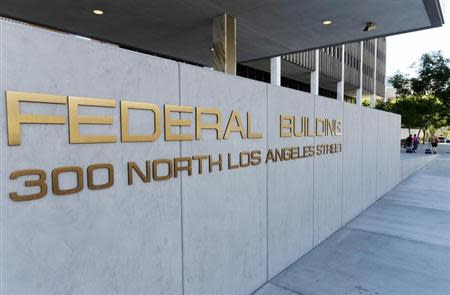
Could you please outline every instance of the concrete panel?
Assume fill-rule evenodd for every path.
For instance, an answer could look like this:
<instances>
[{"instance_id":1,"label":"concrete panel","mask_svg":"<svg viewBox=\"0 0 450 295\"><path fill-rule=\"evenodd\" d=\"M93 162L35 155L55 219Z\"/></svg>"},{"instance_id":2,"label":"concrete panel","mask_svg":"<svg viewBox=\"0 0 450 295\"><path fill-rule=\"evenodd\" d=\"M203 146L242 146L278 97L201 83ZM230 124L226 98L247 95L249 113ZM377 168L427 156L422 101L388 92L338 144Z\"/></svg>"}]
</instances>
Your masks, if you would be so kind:
<instances>
[{"instance_id":1,"label":"concrete panel","mask_svg":"<svg viewBox=\"0 0 450 295\"><path fill-rule=\"evenodd\" d=\"M22 142L20 146L8 147L6 136L2 136L1 143L3 149L2 170L6 172L2 177L2 245L3 293L72 294L78 293L91 294L157 293L175 294L181 292L181 268L180 181L176 180L144 184L135 180L135 185L128 187L126 161L133 161L144 166L145 160L177 156L180 152L179 143L157 141L152 143L132 144L122 143L69 145L67 125L35 125L22 125ZM75 37L7 22L2 24L2 41L1 130L5 130L4 110L5 90L120 99L155 103L161 107L163 103L178 103L178 88L171 85L178 85L178 68L176 63L98 43L85 41ZM65 196L54 196L51 191L51 169L62 166L80 166L85 170L88 164L109 163L114 164L115 180L113 188L95 191L84 188L81 193ZM31 189L24 188L22 178L15 181L8 180L12 171L37 167L46 171L49 194L42 199L28 202L13 202L8 196L8 192L15 191L28 194ZM96 134L116 134L120 141L119 106L113 109L82 107L79 112L113 116L113 126L91 126L81 131ZM66 105L23 103L21 111L43 114L59 114L67 116ZM141 131L151 119L146 112L136 112L130 124L135 131ZM75 177L61 177L61 187L74 187Z\"/></svg>"},{"instance_id":2,"label":"concrete panel","mask_svg":"<svg viewBox=\"0 0 450 295\"><path fill-rule=\"evenodd\" d=\"M377 131L378 129L377 138L376 152L377 166L377 173L376 178L377 188L376 192L377 198L381 197L385 191L388 184L387 184L389 177L388 165L389 161L389 156L386 152L389 148L388 133L389 135L390 122L389 117L386 113L381 111L377 111Z\"/></svg>"},{"instance_id":3,"label":"concrete panel","mask_svg":"<svg viewBox=\"0 0 450 295\"><path fill-rule=\"evenodd\" d=\"M363 153L362 188L362 210L363 210L370 206L377 198L377 183L376 179L377 173L377 152L378 136L377 111L366 107L362 107L363 117L363 124L364 128L363 133Z\"/></svg>"},{"instance_id":4,"label":"concrete panel","mask_svg":"<svg viewBox=\"0 0 450 295\"><path fill-rule=\"evenodd\" d=\"M342 153L335 153L314 157L314 245L318 244L337 230L342 224ZM323 97L315 96L315 118L320 117L343 120L343 103L338 101ZM315 138L315 145L321 144L342 143L342 136L321 136Z\"/></svg>"},{"instance_id":5,"label":"concrete panel","mask_svg":"<svg viewBox=\"0 0 450 295\"><path fill-rule=\"evenodd\" d=\"M183 216L184 294L243 294L250 293L266 281L267 273L267 169L264 163L254 166L229 170L227 164L227 153L231 153L233 161L236 164L240 151L260 150L264 156L267 143L267 92L266 84L197 67L180 64L181 104L208 107L219 107L224 116L223 130L231 110L238 110L243 117L247 111L251 113L252 129L263 134L263 139L243 139L233 132L227 140L216 140L213 130L202 131L202 141L188 141L182 143L182 154L188 156L200 154L212 155L215 160L220 152L223 156L224 166L220 172L215 168L213 173L206 172L200 176L196 175L189 177L183 174L182 181Z\"/></svg>"},{"instance_id":6,"label":"concrete panel","mask_svg":"<svg viewBox=\"0 0 450 295\"><path fill-rule=\"evenodd\" d=\"M396 114L391 114L393 122L393 127L391 128L392 132L391 136L393 137L391 138L392 144L392 150L389 150L389 154L391 155L392 159L391 167L396 170L395 171L396 179L393 179L393 183L391 183L391 188L393 188L399 183L402 181L400 177L401 177L400 154L401 150L401 146L400 142L397 137L396 139L395 137L400 136L401 130L401 116Z\"/></svg>"},{"instance_id":7,"label":"concrete panel","mask_svg":"<svg viewBox=\"0 0 450 295\"><path fill-rule=\"evenodd\" d=\"M394 114L382 111L377 111L378 119L377 118L378 132L377 147L376 151L377 155L377 174L376 178L377 184L377 197L380 197L395 186L399 182L400 174L400 143L398 139L400 127L398 119L399 116Z\"/></svg>"},{"instance_id":8,"label":"concrete panel","mask_svg":"<svg viewBox=\"0 0 450 295\"><path fill-rule=\"evenodd\" d=\"M1 234L1 228L3 220L2 217L2 209L1 211L3 200L2 202L4 194L5 196L3 178L4 178L3 173L4 175L3 162L3 143L2 145L0 141L0 197L0 236ZM3 46L3 37L2 39L3 33L2 35L3 27L3 22L0 21L0 91L3 89L2 84L3 79L2 78L2 73L3 61L1 57L2 56ZM0 140L3 140L4 136L4 129L2 124L0 121ZM4 110L6 106L5 104L0 102L0 115L5 114L5 110ZM1 291L1 286L0 288L0 293ZM1 239L0 242L1 243Z\"/></svg>"},{"instance_id":9,"label":"concrete panel","mask_svg":"<svg viewBox=\"0 0 450 295\"><path fill-rule=\"evenodd\" d=\"M269 279L299 258L312 248L313 240L313 158L308 158L268 164L268 255ZM314 137L280 137L280 115L295 115L300 121L300 116L314 118L314 100L309 94L285 88L268 85L268 145L270 149L297 146L313 145Z\"/></svg>"},{"instance_id":10,"label":"concrete panel","mask_svg":"<svg viewBox=\"0 0 450 295\"><path fill-rule=\"evenodd\" d=\"M363 138L363 113L360 107L354 104L344 103L343 150L343 210L342 215L343 223L346 223L359 214L362 210L362 184Z\"/></svg>"}]
</instances>

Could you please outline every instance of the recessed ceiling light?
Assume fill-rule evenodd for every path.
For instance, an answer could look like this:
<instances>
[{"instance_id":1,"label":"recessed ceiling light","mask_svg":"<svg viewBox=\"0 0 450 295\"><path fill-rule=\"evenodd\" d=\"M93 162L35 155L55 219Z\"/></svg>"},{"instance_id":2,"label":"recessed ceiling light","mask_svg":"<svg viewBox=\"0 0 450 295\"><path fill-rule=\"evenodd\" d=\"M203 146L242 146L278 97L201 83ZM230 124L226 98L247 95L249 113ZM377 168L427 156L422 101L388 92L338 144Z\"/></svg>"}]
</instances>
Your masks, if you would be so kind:
<instances>
[{"instance_id":1,"label":"recessed ceiling light","mask_svg":"<svg viewBox=\"0 0 450 295\"><path fill-rule=\"evenodd\" d=\"M323 20L322 23L324 25L328 25L332 24L332 20L326 19L328 20Z\"/></svg>"},{"instance_id":2,"label":"recessed ceiling light","mask_svg":"<svg viewBox=\"0 0 450 295\"><path fill-rule=\"evenodd\" d=\"M93 13L97 15L102 15L104 12L102 10L96 9L92 11L94 12Z\"/></svg>"},{"instance_id":3,"label":"recessed ceiling light","mask_svg":"<svg viewBox=\"0 0 450 295\"><path fill-rule=\"evenodd\" d=\"M369 31L376 29L376 24L373 22L367 22L363 30L364 31L366 32Z\"/></svg>"}]
</instances>

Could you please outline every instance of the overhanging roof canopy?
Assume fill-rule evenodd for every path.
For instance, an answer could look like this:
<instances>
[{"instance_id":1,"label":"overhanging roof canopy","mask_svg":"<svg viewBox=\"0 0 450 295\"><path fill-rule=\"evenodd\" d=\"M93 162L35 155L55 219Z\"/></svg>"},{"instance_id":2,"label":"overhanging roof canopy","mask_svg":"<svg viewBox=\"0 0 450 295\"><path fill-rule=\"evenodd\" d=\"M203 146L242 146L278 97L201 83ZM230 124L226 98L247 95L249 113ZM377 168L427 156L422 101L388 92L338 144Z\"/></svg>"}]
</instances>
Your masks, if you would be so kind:
<instances>
[{"instance_id":1,"label":"overhanging roof canopy","mask_svg":"<svg viewBox=\"0 0 450 295\"><path fill-rule=\"evenodd\" d=\"M237 18L237 39L238 61L242 62L359 40L423 29L442 25L443 19L438 0L249 0L120 0L116 1L98 0L89 1L85 0L0 0L0 15L120 45L129 48L184 60L208 66L212 64L212 18L220 14L227 13ZM363 29L366 22L374 22L378 27L374 30L365 33ZM96 15L91 12L95 9L104 10L104 15ZM326 18L334 22L327 26L321 24Z\"/></svg>"}]
</instances>

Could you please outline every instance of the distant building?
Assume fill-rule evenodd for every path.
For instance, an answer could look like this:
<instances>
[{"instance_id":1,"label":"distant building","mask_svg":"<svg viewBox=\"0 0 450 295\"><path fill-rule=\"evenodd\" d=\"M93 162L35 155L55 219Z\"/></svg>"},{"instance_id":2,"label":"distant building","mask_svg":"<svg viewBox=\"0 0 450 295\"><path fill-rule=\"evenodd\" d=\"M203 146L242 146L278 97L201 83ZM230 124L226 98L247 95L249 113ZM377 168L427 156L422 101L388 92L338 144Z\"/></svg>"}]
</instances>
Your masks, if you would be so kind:
<instances>
[{"instance_id":1,"label":"distant building","mask_svg":"<svg viewBox=\"0 0 450 295\"><path fill-rule=\"evenodd\" d=\"M332 46L319 49L319 95L326 96L332 98L337 98L337 86L342 77L341 70L342 58L344 58L344 100L349 101L356 101L357 95L357 90L361 88L362 99L367 98L374 94L374 87L377 99L384 99L385 95L386 61L386 37L345 44L345 52L343 56L342 51L342 45ZM310 91L311 73L314 71L316 62L314 50L299 52L281 56L281 85L283 86L305 91ZM266 82L270 82L270 59L264 59L240 64L237 65L237 74L241 76ZM374 82L374 74L376 70L376 85ZM361 56L362 58L362 68L361 65Z\"/></svg>"},{"instance_id":2,"label":"distant building","mask_svg":"<svg viewBox=\"0 0 450 295\"><path fill-rule=\"evenodd\" d=\"M386 97L388 101L394 101L398 98L397 96L396 89L392 87L386 87Z\"/></svg>"}]
</instances>

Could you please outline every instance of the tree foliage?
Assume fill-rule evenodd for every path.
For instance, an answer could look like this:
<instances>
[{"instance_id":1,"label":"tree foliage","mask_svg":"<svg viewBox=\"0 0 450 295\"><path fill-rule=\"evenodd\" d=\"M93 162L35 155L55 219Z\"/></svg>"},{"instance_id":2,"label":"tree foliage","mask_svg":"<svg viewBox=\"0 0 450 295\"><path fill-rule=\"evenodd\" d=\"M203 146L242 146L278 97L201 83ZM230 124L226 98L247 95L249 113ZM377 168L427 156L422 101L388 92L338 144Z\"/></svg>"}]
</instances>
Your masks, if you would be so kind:
<instances>
[{"instance_id":1,"label":"tree foliage","mask_svg":"<svg viewBox=\"0 0 450 295\"><path fill-rule=\"evenodd\" d=\"M410 78L405 74L398 72L388 81L396 90L398 98L394 103L378 103L377 108L397 113L402 116L402 126L406 128L419 128L425 130L431 126L440 127L450 124L450 60L442 56L441 52L431 52L423 55L415 66L418 76Z\"/></svg>"}]
</instances>

